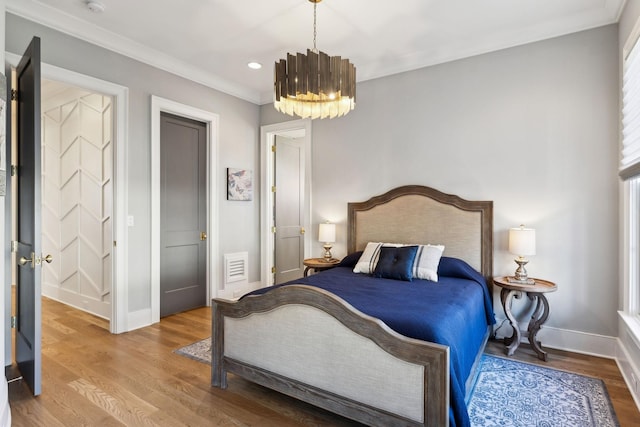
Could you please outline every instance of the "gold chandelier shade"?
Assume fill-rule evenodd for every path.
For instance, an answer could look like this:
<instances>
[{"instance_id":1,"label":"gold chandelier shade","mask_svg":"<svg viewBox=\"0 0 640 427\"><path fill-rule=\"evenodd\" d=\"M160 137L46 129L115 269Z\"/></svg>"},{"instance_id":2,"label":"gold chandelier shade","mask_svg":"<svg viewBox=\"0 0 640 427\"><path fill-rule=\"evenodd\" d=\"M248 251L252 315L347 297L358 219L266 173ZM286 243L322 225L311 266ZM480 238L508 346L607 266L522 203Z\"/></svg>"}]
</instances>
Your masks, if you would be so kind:
<instances>
[{"instance_id":1,"label":"gold chandelier shade","mask_svg":"<svg viewBox=\"0 0 640 427\"><path fill-rule=\"evenodd\" d=\"M287 53L287 59L281 59L275 63L274 80L274 106L278 111L292 116L296 115L302 118L331 118L343 116L355 108L356 96L356 67L347 60L337 56L331 57L325 53L317 50L315 39L316 25L315 6L322 0L308 0L314 4L314 49L307 49L307 54L299 53L295 55Z\"/></svg>"}]
</instances>

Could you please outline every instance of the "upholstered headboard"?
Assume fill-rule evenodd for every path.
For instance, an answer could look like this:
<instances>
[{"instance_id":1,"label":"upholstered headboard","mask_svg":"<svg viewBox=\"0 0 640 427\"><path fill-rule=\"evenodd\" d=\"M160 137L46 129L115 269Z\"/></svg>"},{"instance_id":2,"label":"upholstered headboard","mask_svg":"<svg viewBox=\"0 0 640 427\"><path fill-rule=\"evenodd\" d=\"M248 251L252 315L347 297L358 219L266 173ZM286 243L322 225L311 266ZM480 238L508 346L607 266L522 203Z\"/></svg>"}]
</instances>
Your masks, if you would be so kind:
<instances>
[{"instance_id":1,"label":"upholstered headboard","mask_svg":"<svg viewBox=\"0 0 640 427\"><path fill-rule=\"evenodd\" d=\"M493 205L493 201L468 201L454 195L446 194L429 187L413 185L397 188L363 202L348 203L348 249L349 253L364 249L368 242L408 243L415 244L445 244L444 256L454 257L462 259L484 275L491 285L492 270Z\"/></svg>"}]
</instances>

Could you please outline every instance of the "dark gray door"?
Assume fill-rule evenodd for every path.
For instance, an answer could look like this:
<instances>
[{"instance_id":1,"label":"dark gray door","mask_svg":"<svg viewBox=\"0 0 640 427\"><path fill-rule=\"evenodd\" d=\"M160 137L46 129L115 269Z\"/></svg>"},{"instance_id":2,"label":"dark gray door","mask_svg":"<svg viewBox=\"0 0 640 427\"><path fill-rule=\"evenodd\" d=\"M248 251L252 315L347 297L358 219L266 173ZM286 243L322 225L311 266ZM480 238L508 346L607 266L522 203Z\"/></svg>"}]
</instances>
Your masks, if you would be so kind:
<instances>
[{"instance_id":1,"label":"dark gray door","mask_svg":"<svg viewBox=\"0 0 640 427\"><path fill-rule=\"evenodd\" d=\"M162 112L161 117L160 155L161 159L161 219L160 317L206 305L206 124Z\"/></svg>"},{"instance_id":2,"label":"dark gray door","mask_svg":"<svg viewBox=\"0 0 640 427\"><path fill-rule=\"evenodd\" d=\"M5 240L4 244L5 252L5 257L4 261L5 273L4 281L5 285L3 292L5 297L5 317L4 321L5 329L5 349L4 360L7 366L12 363L13 350L12 341L11 324L10 319L12 315L13 306L12 302L13 264L11 239L13 230L12 211L11 166L12 155L11 136L14 131L12 121L10 93L12 88L11 75L12 77L12 68L9 64L5 64L6 85L5 85L7 97L6 99L5 110L0 113L6 114L5 160L6 169L5 174L5 222L4 226L5 232Z\"/></svg>"},{"instance_id":3,"label":"dark gray door","mask_svg":"<svg viewBox=\"0 0 640 427\"><path fill-rule=\"evenodd\" d=\"M16 69L18 98L16 108L17 118L18 164L17 175L17 252L18 266L17 271L16 308L17 322L16 329L15 356L18 368L35 396L41 394L41 264L42 260L41 245L41 177L40 90L41 86L40 63L40 38L34 37Z\"/></svg>"},{"instance_id":4,"label":"dark gray door","mask_svg":"<svg viewBox=\"0 0 640 427\"><path fill-rule=\"evenodd\" d=\"M304 241L304 211L303 207L304 189L304 154L301 141L297 139L291 139L278 136L275 141L275 163L274 167L275 175L274 180L276 189L275 193L274 210L276 231L275 238L275 274L274 283L277 284L303 277Z\"/></svg>"}]
</instances>

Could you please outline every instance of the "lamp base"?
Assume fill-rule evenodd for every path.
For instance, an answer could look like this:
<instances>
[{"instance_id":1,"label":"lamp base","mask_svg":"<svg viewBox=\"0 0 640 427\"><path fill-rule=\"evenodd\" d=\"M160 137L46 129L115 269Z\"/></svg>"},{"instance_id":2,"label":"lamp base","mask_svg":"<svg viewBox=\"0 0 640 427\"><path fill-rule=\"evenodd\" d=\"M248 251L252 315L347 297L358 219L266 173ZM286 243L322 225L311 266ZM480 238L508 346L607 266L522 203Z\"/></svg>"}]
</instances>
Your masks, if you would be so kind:
<instances>
[{"instance_id":1,"label":"lamp base","mask_svg":"<svg viewBox=\"0 0 640 427\"><path fill-rule=\"evenodd\" d=\"M523 257L518 257L518 258L514 260L518 265L518 267L515 272L514 277L514 279L522 283L527 283L528 279L528 275L525 266L528 262L528 260Z\"/></svg>"},{"instance_id":2,"label":"lamp base","mask_svg":"<svg viewBox=\"0 0 640 427\"><path fill-rule=\"evenodd\" d=\"M332 245L328 244L324 244L326 245L323 245L324 251L325 249L323 260L325 262L332 262L333 258L331 252Z\"/></svg>"}]
</instances>

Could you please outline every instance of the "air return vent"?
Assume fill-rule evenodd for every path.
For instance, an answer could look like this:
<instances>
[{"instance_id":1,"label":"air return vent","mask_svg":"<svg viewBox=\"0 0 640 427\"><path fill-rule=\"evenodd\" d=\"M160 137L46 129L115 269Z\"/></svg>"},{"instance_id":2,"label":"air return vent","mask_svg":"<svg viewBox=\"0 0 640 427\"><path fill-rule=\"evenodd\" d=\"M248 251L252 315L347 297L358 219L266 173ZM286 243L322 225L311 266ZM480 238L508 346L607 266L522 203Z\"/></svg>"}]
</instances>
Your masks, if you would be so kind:
<instances>
[{"instance_id":1,"label":"air return vent","mask_svg":"<svg viewBox=\"0 0 640 427\"><path fill-rule=\"evenodd\" d=\"M248 252L238 252L240 253L224 254L224 264L225 284L240 282L247 282L248 278L248 273L247 269L248 261Z\"/></svg>"}]
</instances>

